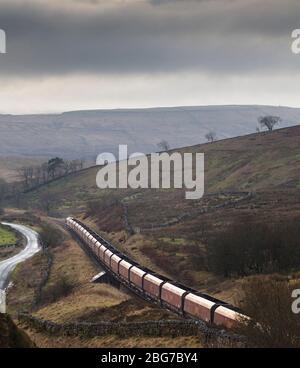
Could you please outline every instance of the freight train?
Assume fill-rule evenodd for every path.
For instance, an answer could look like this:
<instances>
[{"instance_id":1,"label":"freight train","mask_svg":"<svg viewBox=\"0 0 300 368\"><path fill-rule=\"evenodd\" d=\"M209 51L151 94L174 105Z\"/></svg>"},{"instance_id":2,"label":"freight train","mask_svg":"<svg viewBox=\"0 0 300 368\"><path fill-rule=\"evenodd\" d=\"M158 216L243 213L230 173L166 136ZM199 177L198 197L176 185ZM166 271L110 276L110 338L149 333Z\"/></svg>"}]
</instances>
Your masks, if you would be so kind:
<instances>
[{"instance_id":1,"label":"freight train","mask_svg":"<svg viewBox=\"0 0 300 368\"><path fill-rule=\"evenodd\" d=\"M119 251L113 246L99 235L87 227L82 222L71 217L67 217L66 222L67 226L88 246L93 254L110 273L119 280L130 288L149 300L157 303L186 317L203 321L208 324L228 328L232 328L239 321L248 317L242 314L240 310L224 302L173 281L167 278L141 266Z\"/></svg>"}]
</instances>

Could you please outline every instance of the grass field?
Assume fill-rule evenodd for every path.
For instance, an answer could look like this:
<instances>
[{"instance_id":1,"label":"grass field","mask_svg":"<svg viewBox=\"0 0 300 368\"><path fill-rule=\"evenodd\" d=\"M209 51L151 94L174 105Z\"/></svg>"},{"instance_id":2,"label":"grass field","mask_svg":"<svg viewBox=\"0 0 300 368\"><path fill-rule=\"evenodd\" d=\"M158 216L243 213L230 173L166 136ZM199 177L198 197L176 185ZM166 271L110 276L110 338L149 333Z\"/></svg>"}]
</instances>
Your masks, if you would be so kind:
<instances>
[{"instance_id":1,"label":"grass field","mask_svg":"<svg viewBox=\"0 0 300 368\"><path fill-rule=\"evenodd\" d=\"M9 228L2 225L0 225L0 247L5 245L12 244L16 243L17 239L13 231L12 232Z\"/></svg>"}]
</instances>

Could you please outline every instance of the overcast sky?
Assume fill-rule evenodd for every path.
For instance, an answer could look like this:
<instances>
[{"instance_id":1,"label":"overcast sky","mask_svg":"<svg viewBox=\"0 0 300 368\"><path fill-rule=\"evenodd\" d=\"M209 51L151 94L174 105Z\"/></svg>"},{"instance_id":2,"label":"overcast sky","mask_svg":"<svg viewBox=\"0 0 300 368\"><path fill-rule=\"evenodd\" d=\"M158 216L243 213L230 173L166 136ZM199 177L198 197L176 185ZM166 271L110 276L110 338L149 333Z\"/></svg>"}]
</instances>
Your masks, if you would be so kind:
<instances>
[{"instance_id":1,"label":"overcast sky","mask_svg":"<svg viewBox=\"0 0 300 368\"><path fill-rule=\"evenodd\" d=\"M291 34L293 29L300 28L300 0L92 0L0 0L0 27L7 33L7 54L0 54L0 113L21 113L58 112L67 110L159 106L223 104L262 104L296 106L300 107L300 54L296 55L291 52Z\"/></svg>"}]
</instances>

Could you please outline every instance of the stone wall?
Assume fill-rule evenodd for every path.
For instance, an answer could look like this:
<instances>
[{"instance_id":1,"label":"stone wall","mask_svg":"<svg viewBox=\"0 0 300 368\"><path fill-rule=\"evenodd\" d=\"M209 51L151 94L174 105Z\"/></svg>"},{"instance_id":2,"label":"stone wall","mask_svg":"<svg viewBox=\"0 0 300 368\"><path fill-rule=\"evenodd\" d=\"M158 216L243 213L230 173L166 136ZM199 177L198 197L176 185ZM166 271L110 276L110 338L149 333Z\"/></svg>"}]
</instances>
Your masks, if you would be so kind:
<instances>
[{"instance_id":1,"label":"stone wall","mask_svg":"<svg viewBox=\"0 0 300 368\"><path fill-rule=\"evenodd\" d=\"M42 250L42 251L46 258L46 264L42 271L42 278L38 286L35 291L33 300L32 305L33 309L37 308L40 303L41 303L42 293L44 287L47 283L49 278L53 262L53 256L50 249L44 245L40 237L39 236L39 240Z\"/></svg>"},{"instance_id":2,"label":"stone wall","mask_svg":"<svg viewBox=\"0 0 300 368\"><path fill-rule=\"evenodd\" d=\"M139 232L147 231L152 230L169 227L177 224L188 219L195 217L202 214L210 213L219 209L230 207L234 207L242 202L249 200L253 197L253 192L226 192L227 195L239 195L242 197L238 198L228 199L228 200L220 204L215 205L208 208L201 208L197 210L184 213L169 221L164 223L156 224L150 224L139 229ZM128 213L127 216L128 218Z\"/></svg>"},{"instance_id":3,"label":"stone wall","mask_svg":"<svg viewBox=\"0 0 300 368\"><path fill-rule=\"evenodd\" d=\"M19 314L18 318L20 322L36 330L54 335L73 336L78 336L88 338L92 338L97 336L116 335L122 338L144 336L158 337L167 336L175 337L186 336L198 336L205 339L214 338L239 342L243 341L242 337L237 335L231 334L223 330L208 327L200 321L190 320L172 320L154 321L132 322L99 322L95 323L81 322L76 322L60 324L38 318L28 314Z\"/></svg>"},{"instance_id":4,"label":"stone wall","mask_svg":"<svg viewBox=\"0 0 300 368\"><path fill-rule=\"evenodd\" d=\"M81 322L76 322L60 324L45 320L43 320L28 314L20 314L18 317L19 321L35 329L57 335L77 336L88 337L111 335L117 335L121 337L154 336L195 336L199 334L199 330L196 323L193 321L179 321L175 320L161 321L129 322L99 322L95 323Z\"/></svg>"}]
</instances>

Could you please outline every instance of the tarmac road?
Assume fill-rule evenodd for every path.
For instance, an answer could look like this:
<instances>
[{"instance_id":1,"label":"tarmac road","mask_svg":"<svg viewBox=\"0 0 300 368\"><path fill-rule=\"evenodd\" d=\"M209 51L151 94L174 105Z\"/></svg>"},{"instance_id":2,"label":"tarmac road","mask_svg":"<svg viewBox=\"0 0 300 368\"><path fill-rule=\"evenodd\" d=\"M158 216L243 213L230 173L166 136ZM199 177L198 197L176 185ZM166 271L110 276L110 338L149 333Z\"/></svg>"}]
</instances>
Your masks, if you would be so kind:
<instances>
[{"instance_id":1,"label":"tarmac road","mask_svg":"<svg viewBox=\"0 0 300 368\"><path fill-rule=\"evenodd\" d=\"M4 290L8 284L9 280L9 276L18 263L22 262L31 257L40 250L40 247L38 239L38 234L33 230L25 226L3 222L3 225L9 226L19 232L23 234L26 239L27 244L25 248L17 254L10 258L0 262L0 290Z\"/></svg>"}]
</instances>

